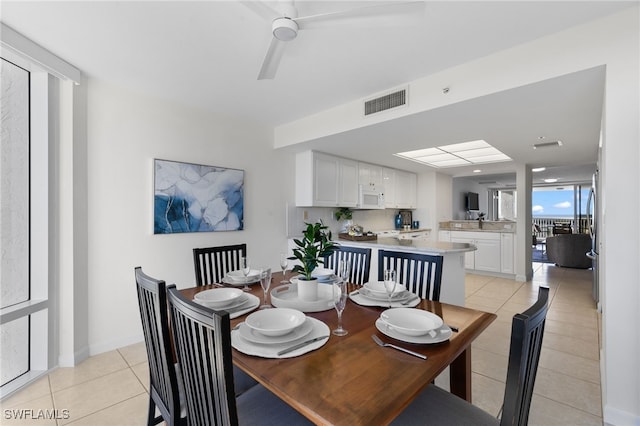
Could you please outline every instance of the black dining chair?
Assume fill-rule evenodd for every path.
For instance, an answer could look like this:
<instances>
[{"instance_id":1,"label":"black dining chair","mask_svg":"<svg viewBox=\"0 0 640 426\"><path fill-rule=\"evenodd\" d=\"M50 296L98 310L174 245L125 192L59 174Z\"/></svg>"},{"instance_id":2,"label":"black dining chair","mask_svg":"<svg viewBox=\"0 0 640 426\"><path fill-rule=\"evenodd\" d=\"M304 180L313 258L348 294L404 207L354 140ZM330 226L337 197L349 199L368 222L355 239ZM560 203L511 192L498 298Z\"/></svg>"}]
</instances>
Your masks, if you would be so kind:
<instances>
[{"instance_id":1,"label":"black dining chair","mask_svg":"<svg viewBox=\"0 0 640 426\"><path fill-rule=\"evenodd\" d=\"M500 418L495 417L466 401L434 385L430 385L391 423L399 426L412 425L474 425L527 426L531 401L540 355L548 306L549 288L540 286L537 301L526 311L513 317L506 383Z\"/></svg>"},{"instance_id":2,"label":"black dining chair","mask_svg":"<svg viewBox=\"0 0 640 426\"><path fill-rule=\"evenodd\" d=\"M181 366L187 416L189 425L205 426L210 425L307 425L312 423L261 385L257 385L236 397L234 393L234 379L232 373L232 357L230 320L228 312L209 309L184 298L173 284L167 288L173 334L173 338L178 360Z\"/></svg>"},{"instance_id":3,"label":"black dining chair","mask_svg":"<svg viewBox=\"0 0 640 426\"><path fill-rule=\"evenodd\" d=\"M221 283L223 279L228 272L240 269L240 259L247 256L247 248L246 244L233 245L201 248L194 248L193 251L196 285L199 286L217 283Z\"/></svg>"},{"instance_id":4,"label":"black dining chair","mask_svg":"<svg viewBox=\"0 0 640 426\"><path fill-rule=\"evenodd\" d=\"M346 261L350 262L350 273L349 282L352 283L361 285L369 281L371 254L372 249L368 248L352 247L340 245L331 255L324 258L324 267L331 269L337 274L340 261Z\"/></svg>"},{"instance_id":5,"label":"black dining chair","mask_svg":"<svg viewBox=\"0 0 640 426\"><path fill-rule=\"evenodd\" d=\"M441 256L435 256L424 254L392 251L386 250L378 250L378 281L384 280L384 270L391 269L395 270L397 282L404 285L411 292L424 299L439 301L440 295L442 277L443 259Z\"/></svg>"},{"instance_id":6,"label":"black dining chair","mask_svg":"<svg viewBox=\"0 0 640 426\"><path fill-rule=\"evenodd\" d=\"M169 327L166 285L164 281L155 279L145 274L140 267L135 267L135 275L140 313L149 366L149 376L150 380L149 391L149 404L147 424L154 425L164 421L169 425L186 424L186 417L181 415L181 402L178 377L173 355ZM160 416L155 417L156 407L160 413Z\"/></svg>"}]
</instances>

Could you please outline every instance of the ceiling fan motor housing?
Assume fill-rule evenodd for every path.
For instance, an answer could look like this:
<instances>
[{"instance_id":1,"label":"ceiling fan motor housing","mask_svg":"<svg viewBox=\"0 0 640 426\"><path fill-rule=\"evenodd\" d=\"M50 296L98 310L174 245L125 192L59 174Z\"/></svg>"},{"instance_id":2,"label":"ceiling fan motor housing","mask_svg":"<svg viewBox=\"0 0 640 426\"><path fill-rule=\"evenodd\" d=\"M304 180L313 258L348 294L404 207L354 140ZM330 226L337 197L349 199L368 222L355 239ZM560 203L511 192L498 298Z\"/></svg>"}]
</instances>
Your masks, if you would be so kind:
<instances>
[{"instance_id":1,"label":"ceiling fan motor housing","mask_svg":"<svg viewBox=\"0 0 640 426\"><path fill-rule=\"evenodd\" d=\"M296 38L298 30L298 26L295 21L287 17L282 17L274 20L272 26L273 36L279 40L284 41L290 41Z\"/></svg>"}]
</instances>

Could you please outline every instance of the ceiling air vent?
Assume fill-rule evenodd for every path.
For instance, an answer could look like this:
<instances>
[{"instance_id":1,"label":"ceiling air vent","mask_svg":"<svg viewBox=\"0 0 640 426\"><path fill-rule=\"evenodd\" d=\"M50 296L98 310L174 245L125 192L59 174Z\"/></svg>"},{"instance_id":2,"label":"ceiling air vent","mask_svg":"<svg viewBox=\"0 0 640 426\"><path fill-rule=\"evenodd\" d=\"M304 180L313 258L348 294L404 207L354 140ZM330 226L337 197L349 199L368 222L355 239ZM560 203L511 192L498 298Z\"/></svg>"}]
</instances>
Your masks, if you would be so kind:
<instances>
[{"instance_id":1,"label":"ceiling air vent","mask_svg":"<svg viewBox=\"0 0 640 426\"><path fill-rule=\"evenodd\" d=\"M379 112L406 105L407 99L407 89L403 89L380 97L365 101L365 116L371 115Z\"/></svg>"},{"instance_id":2,"label":"ceiling air vent","mask_svg":"<svg viewBox=\"0 0 640 426\"><path fill-rule=\"evenodd\" d=\"M535 144L533 146L534 149L547 148L553 148L562 146L562 142L559 140L555 141Z\"/></svg>"}]
</instances>

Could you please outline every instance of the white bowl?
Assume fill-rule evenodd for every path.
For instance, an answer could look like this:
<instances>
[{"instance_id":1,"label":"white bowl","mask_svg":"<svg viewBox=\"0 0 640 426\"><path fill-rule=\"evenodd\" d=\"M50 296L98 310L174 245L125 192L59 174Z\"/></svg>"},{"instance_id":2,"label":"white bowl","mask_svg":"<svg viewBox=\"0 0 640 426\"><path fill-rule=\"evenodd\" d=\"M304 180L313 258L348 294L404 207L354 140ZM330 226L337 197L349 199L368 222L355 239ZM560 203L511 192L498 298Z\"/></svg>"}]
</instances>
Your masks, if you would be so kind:
<instances>
[{"instance_id":1,"label":"white bowl","mask_svg":"<svg viewBox=\"0 0 640 426\"><path fill-rule=\"evenodd\" d=\"M290 332L304 323L306 319L306 315L298 310L287 308L275 308L273 309L267 309L258 311L251 314L245 319L245 324L256 331L267 336L281 336Z\"/></svg>"},{"instance_id":2,"label":"white bowl","mask_svg":"<svg viewBox=\"0 0 640 426\"><path fill-rule=\"evenodd\" d=\"M206 290L195 294L194 299L200 302L205 302L209 307L216 308L222 308L230 305L236 302L238 298L244 295L244 293L241 289L229 288L218 288L214 289Z\"/></svg>"},{"instance_id":3,"label":"white bowl","mask_svg":"<svg viewBox=\"0 0 640 426\"><path fill-rule=\"evenodd\" d=\"M384 282L380 281L371 281L364 284L364 288L368 290L372 295L379 296L389 296L385 288ZM405 291L405 287L403 284L397 283L395 288L394 295L400 294Z\"/></svg>"},{"instance_id":4,"label":"white bowl","mask_svg":"<svg viewBox=\"0 0 640 426\"><path fill-rule=\"evenodd\" d=\"M227 273L227 278L231 281L235 283L240 283L249 282L254 282L258 280L260 276L260 271L253 269L252 268L246 278L245 277L241 270L231 271Z\"/></svg>"},{"instance_id":5,"label":"white bowl","mask_svg":"<svg viewBox=\"0 0 640 426\"><path fill-rule=\"evenodd\" d=\"M381 313L380 318L383 322L387 324L392 328L400 333L411 336L418 336L426 334L433 330L440 328L443 324L443 320L439 316L424 310L412 308L390 308Z\"/></svg>"}]
</instances>

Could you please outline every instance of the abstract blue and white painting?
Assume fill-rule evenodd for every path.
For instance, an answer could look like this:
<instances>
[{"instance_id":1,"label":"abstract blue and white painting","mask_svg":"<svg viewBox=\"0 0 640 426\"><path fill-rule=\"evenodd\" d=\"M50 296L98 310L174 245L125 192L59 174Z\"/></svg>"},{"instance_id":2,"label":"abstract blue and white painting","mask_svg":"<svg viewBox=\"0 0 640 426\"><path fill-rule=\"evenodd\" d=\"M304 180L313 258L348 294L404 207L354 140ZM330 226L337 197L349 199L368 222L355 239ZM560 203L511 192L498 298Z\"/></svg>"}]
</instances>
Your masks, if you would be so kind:
<instances>
[{"instance_id":1,"label":"abstract blue and white painting","mask_svg":"<svg viewBox=\"0 0 640 426\"><path fill-rule=\"evenodd\" d=\"M154 164L154 234L243 230L243 209L244 171L242 170L155 159Z\"/></svg>"}]
</instances>

